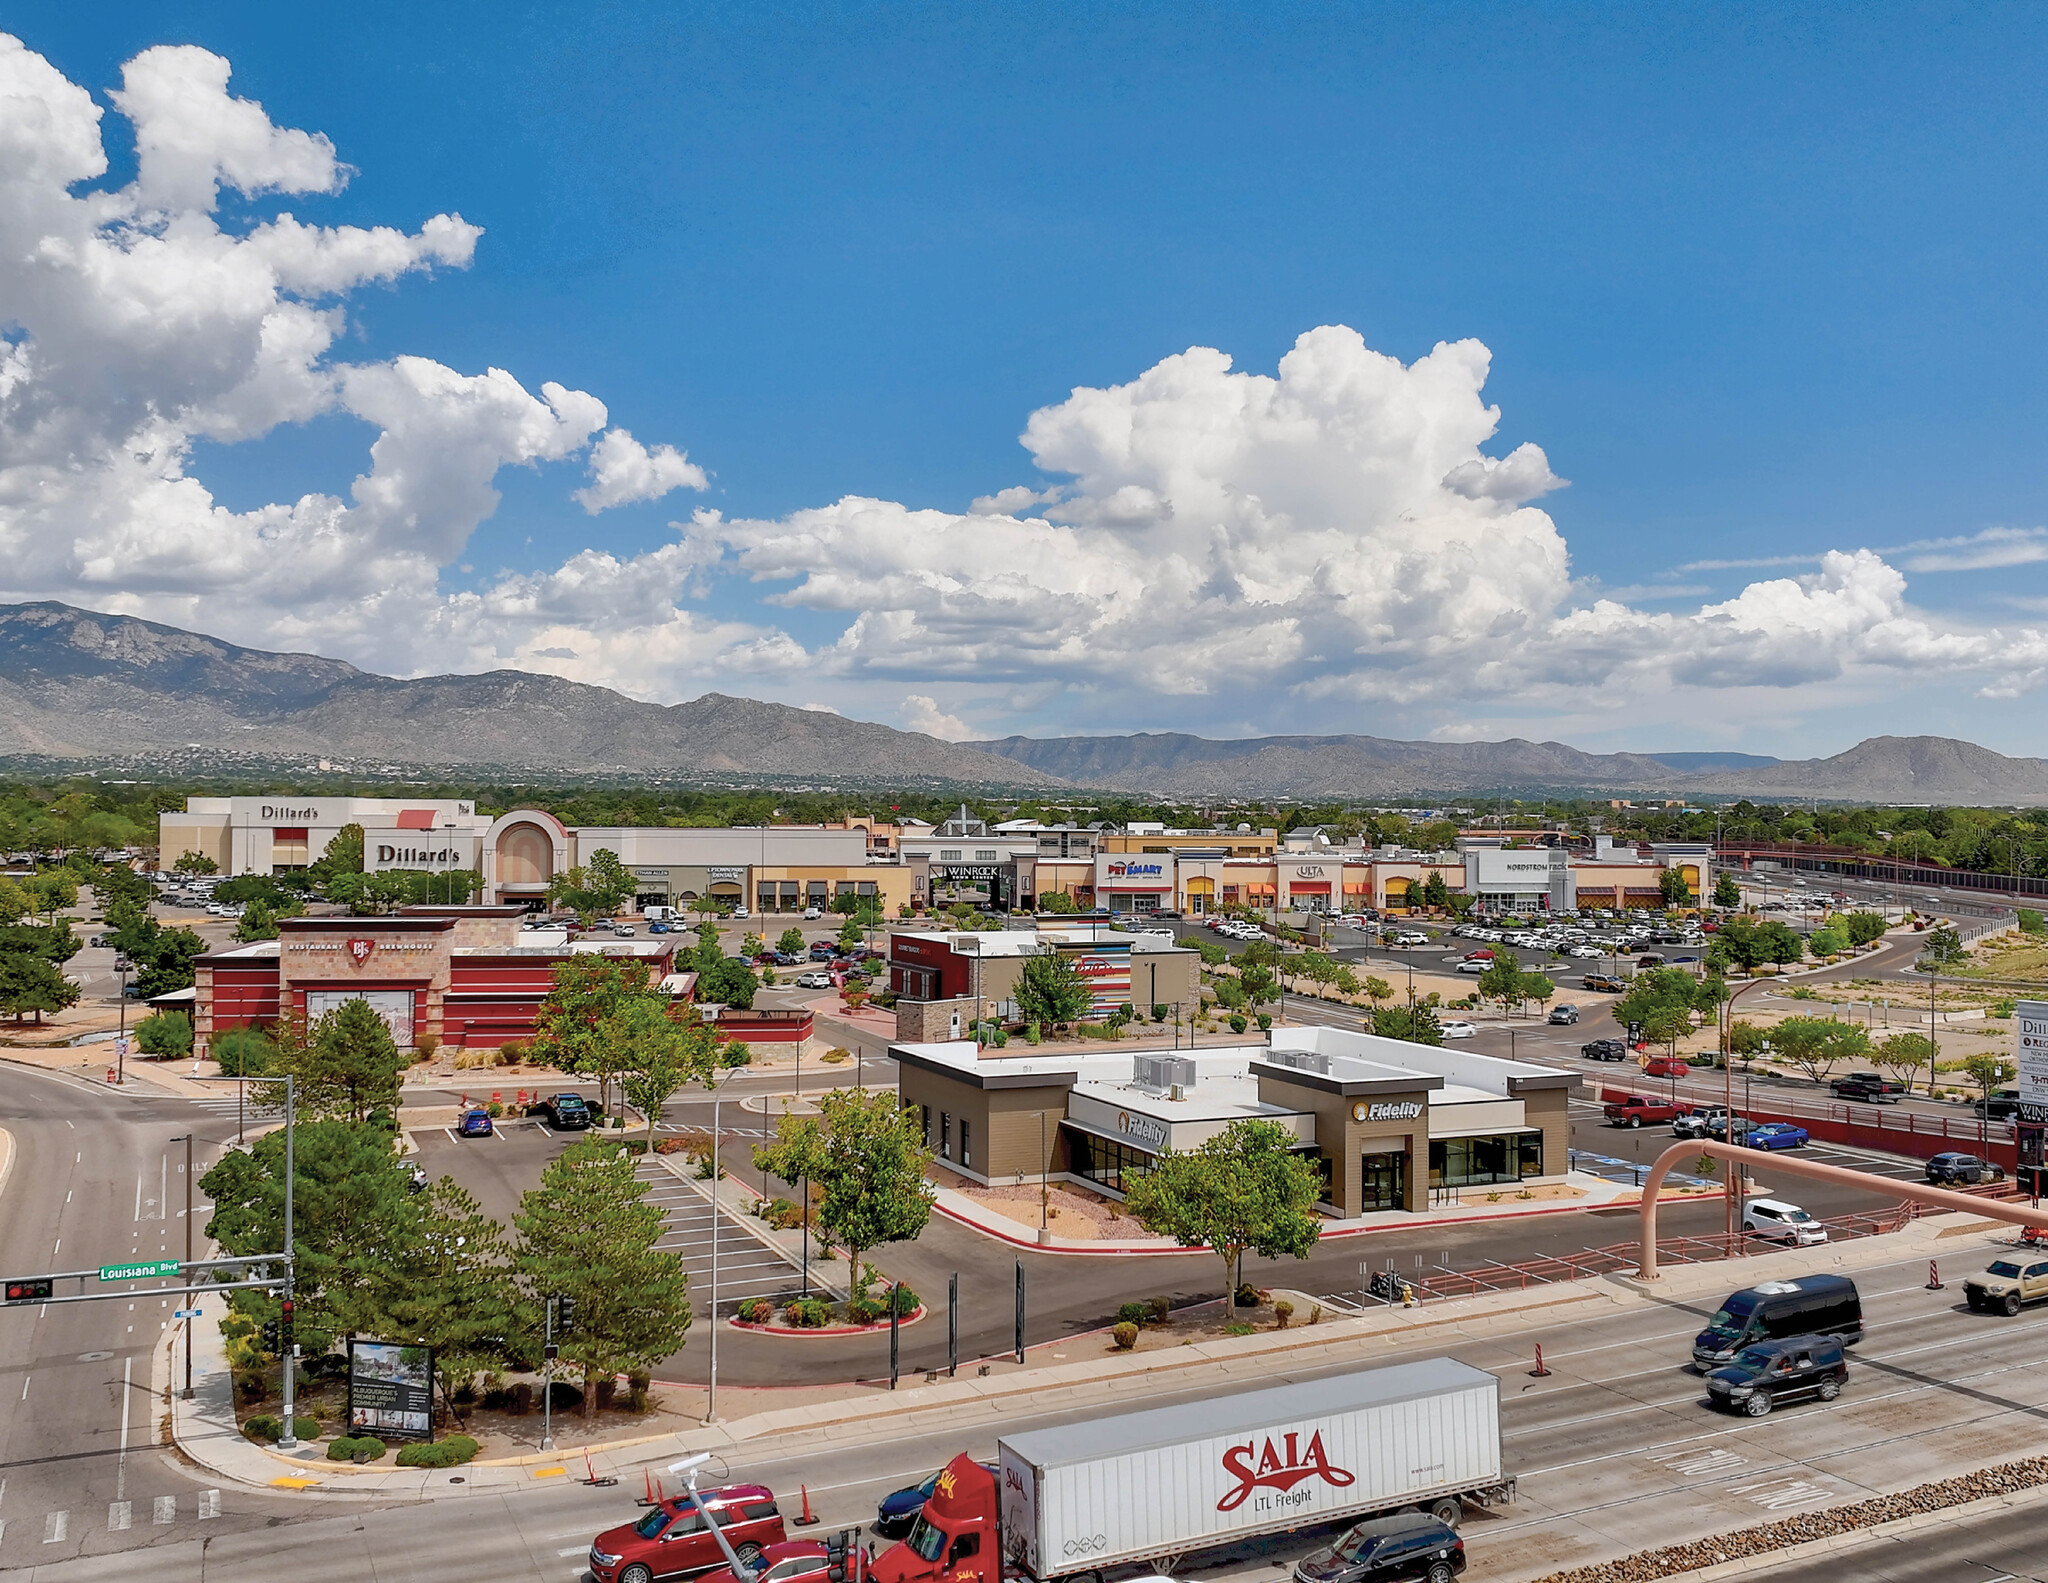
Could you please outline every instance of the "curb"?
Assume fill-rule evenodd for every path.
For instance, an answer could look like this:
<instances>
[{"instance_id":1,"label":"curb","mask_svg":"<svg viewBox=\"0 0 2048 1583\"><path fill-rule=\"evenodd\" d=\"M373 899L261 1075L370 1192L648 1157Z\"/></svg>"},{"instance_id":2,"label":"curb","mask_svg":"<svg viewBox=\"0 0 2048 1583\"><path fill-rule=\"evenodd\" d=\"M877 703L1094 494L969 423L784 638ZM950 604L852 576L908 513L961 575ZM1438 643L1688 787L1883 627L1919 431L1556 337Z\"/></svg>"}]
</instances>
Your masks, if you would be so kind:
<instances>
[{"instance_id":1,"label":"curb","mask_svg":"<svg viewBox=\"0 0 2048 1583\"><path fill-rule=\"evenodd\" d=\"M11 1176L17 1150L11 1133L0 1127L0 1195L4 1195L5 1188Z\"/></svg>"}]
</instances>

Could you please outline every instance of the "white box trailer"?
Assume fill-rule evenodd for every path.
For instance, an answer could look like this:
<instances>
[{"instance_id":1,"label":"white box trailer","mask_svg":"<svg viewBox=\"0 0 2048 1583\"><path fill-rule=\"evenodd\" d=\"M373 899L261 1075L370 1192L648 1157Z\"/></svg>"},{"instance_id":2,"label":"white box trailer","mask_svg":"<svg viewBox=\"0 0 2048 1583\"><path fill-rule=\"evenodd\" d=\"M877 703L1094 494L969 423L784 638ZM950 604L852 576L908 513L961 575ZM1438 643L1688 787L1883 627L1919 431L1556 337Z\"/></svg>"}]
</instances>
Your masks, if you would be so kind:
<instances>
[{"instance_id":1,"label":"white box trailer","mask_svg":"<svg viewBox=\"0 0 2048 1583\"><path fill-rule=\"evenodd\" d=\"M1167 1569L1188 1553L1249 1537L1412 1507L1512 1501L1515 1484L1501 1475L1498 1382L1494 1375L1449 1358L1439 1358L1001 1437L999 1444L1001 1525L1005 1561L1035 1579L1052 1579L1142 1560Z\"/></svg>"}]
</instances>

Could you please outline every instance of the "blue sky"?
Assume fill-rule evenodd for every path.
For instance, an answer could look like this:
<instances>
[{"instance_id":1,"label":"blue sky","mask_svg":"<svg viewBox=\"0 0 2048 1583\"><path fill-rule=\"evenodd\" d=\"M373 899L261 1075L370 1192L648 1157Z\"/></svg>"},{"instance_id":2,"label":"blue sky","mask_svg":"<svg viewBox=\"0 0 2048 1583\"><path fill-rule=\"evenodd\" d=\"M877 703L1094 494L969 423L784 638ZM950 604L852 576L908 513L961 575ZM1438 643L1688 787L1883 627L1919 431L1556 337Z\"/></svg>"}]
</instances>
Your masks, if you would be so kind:
<instances>
[{"instance_id":1,"label":"blue sky","mask_svg":"<svg viewBox=\"0 0 2048 1583\"><path fill-rule=\"evenodd\" d=\"M360 532L316 580L293 581L291 539L265 529L223 566L135 570L86 533L9 590L152 614L262 646L311 646L380 670L547 668L670 700L715 688L960 734L1155 729L1555 736L1592 747L1732 747L1805 756L1887 730L1965 734L2009 752L2048 752L2031 692L2048 661L2041 476L2043 16L2017 8L1145 6L539 7L16 6L4 26L102 107L108 173L70 190L116 192L135 176L134 135L107 95L143 50L193 44L231 64L230 95L330 141L349 179L225 181L211 219L233 237L289 211L306 225L417 228L444 211L483 229L472 249L314 298L346 319L320 367L427 358L468 379L498 367L536 398L549 381L603 402L602 423L480 467L503 501L479 515L455 484ZM346 502L392 409L354 397L278 410L273 422L183 425L181 475L237 520L314 496ZM1347 326L1359 343L1312 393L1316 439L1218 433L1215 415L1317 326ZM687 453L706 481L590 513L572 501L602 426ZM1178 437L1134 461L1069 392L1122 390L1189 347L1218 348L1235 363L1139 403ZM1467 339L1491 352L1481 386L1347 406L1369 353L1410 364ZM1548 465L1535 495L1431 493L1438 464L1528 444ZM1061 411L1052 448L1019 446L1027 418ZM118 532L148 536L152 504L123 495ZM967 513L1007 487L1064 496ZM81 381L139 380L122 353ZM68 344L31 312L17 342ZM1414 478L1353 508L1388 469ZM847 496L899 509L831 512Z\"/></svg>"}]
</instances>

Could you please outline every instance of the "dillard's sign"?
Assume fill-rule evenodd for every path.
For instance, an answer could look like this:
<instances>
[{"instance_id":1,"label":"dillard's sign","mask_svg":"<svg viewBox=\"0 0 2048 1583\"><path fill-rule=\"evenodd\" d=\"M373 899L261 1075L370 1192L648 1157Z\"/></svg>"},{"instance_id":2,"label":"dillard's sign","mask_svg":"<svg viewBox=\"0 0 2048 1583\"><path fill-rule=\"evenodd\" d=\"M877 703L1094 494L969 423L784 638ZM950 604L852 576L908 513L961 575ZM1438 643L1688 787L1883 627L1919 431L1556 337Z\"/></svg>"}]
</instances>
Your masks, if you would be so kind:
<instances>
[{"instance_id":1,"label":"dillard's sign","mask_svg":"<svg viewBox=\"0 0 2048 1583\"><path fill-rule=\"evenodd\" d=\"M431 849L394 846L380 843L376 849L376 861L381 864L396 863L427 864L452 864L466 861L467 854L452 848Z\"/></svg>"},{"instance_id":2,"label":"dillard's sign","mask_svg":"<svg viewBox=\"0 0 2048 1583\"><path fill-rule=\"evenodd\" d=\"M302 821L310 824L319 821L319 810L313 806L298 808L283 806L262 805L260 817L264 822L277 821Z\"/></svg>"},{"instance_id":3,"label":"dillard's sign","mask_svg":"<svg viewBox=\"0 0 2048 1583\"><path fill-rule=\"evenodd\" d=\"M1255 1489L1276 1491L1278 1501L1260 1501L1261 1508L1308 1505L1314 1491L1296 1488L1312 1478L1332 1487L1348 1487L1356 1481L1354 1473L1330 1464L1320 1431L1313 1432L1305 1446L1300 1444L1300 1431L1289 1431L1278 1437L1266 1436L1262 1446L1256 1439L1228 1447L1221 1459L1223 1469L1238 1481L1217 1503L1218 1512L1230 1512L1242 1506Z\"/></svg>"}]
</instances>

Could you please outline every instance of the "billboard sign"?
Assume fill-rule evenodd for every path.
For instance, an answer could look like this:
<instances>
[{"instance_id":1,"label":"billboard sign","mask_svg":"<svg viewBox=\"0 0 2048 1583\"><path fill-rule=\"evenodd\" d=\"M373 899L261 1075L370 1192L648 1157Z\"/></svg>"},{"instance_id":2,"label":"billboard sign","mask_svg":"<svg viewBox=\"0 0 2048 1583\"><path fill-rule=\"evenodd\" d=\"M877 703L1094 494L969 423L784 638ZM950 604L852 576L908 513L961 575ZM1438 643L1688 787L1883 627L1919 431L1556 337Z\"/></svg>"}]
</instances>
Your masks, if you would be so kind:
<instances>
[{"instance_id":1,"label":"billboard sign","mask_svg":"<svg viewBox=\"0 0 2048 1583\"><path fill-rule=\"evenodd\" d=\"M347 1419L350 1434L369 1433L378 1437L432 1439L432 1350L426 1347L352 1338L348 1342Z\"/></svg>"},{"instance_id":2,"label":"billboard sign","mask_svg":"<svg viewBox=\"0 0 2048 1583\"><path fill-rule=\"evenodd\" d=\"M2022 1120L2048 1124L2048 1001L2022 1000L2015 1003L2015 1018L2018 1026L2017 1077Z\"/></svg>"}]
</instances>

